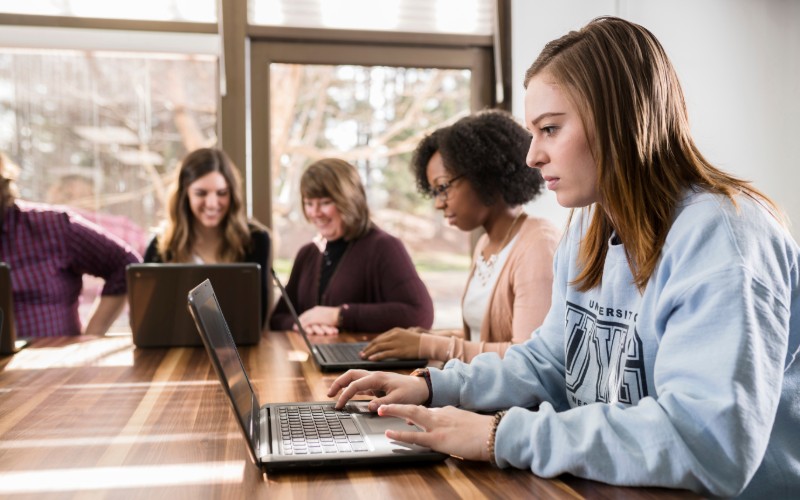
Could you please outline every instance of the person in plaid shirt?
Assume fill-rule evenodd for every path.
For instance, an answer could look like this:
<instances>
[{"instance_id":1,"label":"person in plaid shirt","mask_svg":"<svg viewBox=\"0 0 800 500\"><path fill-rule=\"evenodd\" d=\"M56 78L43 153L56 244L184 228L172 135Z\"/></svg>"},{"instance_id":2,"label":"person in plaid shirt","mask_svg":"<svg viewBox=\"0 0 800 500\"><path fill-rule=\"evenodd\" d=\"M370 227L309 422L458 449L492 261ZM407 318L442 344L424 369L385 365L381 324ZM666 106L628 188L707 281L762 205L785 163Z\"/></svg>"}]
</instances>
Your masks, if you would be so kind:
<instances>
[{"instance_id":1,"label":"person in plaid shirt","mask_svg":"<svg viewBox=\"0 0 800 500\"><path fill-rule=\"evenodd\" d=\"M15 182L18 169L0 154L0 261L7 263L11 269L12 291L17 332L20 337L40 337L87 334L102 336L124 308L126 293L125 269L127 265L141 261L139 254L129 246L103 229L66 208L18 200ZM103 290L86 324L82 325L78 314L79 298L84 273L105 279Z\"/></svg>"}]
</instances>

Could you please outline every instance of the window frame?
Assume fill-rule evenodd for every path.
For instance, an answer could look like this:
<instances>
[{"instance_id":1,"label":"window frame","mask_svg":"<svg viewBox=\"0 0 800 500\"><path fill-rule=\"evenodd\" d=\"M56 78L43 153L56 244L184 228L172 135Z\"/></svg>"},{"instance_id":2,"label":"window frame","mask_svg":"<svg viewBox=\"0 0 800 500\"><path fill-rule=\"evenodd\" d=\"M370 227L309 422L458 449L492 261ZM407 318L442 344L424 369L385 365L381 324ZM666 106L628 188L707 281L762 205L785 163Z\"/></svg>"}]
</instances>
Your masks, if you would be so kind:
<instances>
[{"instance_id":1,"label":"window frame","mask_svg":"<svg viewBox=\"0 0 800 500\"><path fill-rule=\"evenodd\" d=\"M271 190L258 187L270 185L269 146L260 142L252 143L251 137L269 133L269 108L256 112L253 108L269 96L266 62L436 67L447 69L469 69L472 73L471 111L498 105L495 85L497 68L494 59L501 58L501 74L506 72L508 54L503 48L509 35L510 0L497 0L497 28L504 36L474 35L280 27L249 24L247 0L218 0L219 18L218 23L136 20L0 13L0 26L52 27L145 32L220 34L217 135L218 145L226 151L240 170L247 184L245 194L250 214L271 227ZM507 92L499 106L506 107L510 97ZM506 86L507 79L501 78L501 85Z\"/></svg>"},{"instance_id":2,"label":"window frame","mask_svg":"<svg viewBox=\"0 0 800 500\"><path fill-rule=\"evenodd\" d=\"M307 42L257 41L251 42L250 59L251 89L250 95L251 107L251 137L256 138L270 137L270 87L269 64L274 63L411 67L451 69L466 69L472 72L470 109L474 111L491 106L492 84L487 75L491 75L491 50L481 47L414 47L384 44L379 46L362 44ZM253 140L251 145L253 198L252 203L253 216L272 228L271 145L270 140Z\"/></svg>"}]
</instances>

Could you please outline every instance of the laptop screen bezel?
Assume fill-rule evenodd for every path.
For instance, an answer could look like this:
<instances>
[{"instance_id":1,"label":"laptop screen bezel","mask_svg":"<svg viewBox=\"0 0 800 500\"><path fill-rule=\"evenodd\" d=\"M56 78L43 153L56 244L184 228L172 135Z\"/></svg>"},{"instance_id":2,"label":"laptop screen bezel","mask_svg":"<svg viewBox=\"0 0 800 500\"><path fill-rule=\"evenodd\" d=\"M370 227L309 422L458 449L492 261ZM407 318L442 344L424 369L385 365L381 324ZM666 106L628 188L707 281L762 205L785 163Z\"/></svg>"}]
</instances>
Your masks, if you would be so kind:
<instances>
[{"instance_id":1,"label":"laptop screen bezel","mask_svg":"<svg viewBox=\"0 0 800 500\"><path fill-rule=\"evenodd\" d=\"M219 380L234 413L238 424L247 442L248 452L253 463L259 465L261 405L256 395L251 381L244 366L234 341L218 303L216 296L209 280L205 280L188 293L188 307ZM211 313L219 316L220 324L225 325L225 332L220 338L227 347L235 353L239 367L249 390L251 403L250 420L241 414L236 404L234 395L227 375L216 351L215 345L208 330L208 325L203 320L201 308L211 304Z\"/></svg>"}]
</instances>

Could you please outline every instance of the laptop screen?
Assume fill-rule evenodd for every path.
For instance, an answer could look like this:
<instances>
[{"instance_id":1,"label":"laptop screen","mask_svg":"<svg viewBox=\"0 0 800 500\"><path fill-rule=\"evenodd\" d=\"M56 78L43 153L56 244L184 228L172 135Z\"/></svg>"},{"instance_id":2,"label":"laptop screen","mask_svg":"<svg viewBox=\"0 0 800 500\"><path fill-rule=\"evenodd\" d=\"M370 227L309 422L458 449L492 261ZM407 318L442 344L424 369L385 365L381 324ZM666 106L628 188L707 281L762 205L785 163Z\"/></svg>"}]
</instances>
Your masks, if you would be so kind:
<instances>
[{"instance_id":1,"label":"laptop screen","mask_svg":"<svg viewBox=\"0 0 800 500\"><path fill-rule=\"evenodd\" d=\"M260 405L246 373L232 337L209 280L206 280L189 293L189 303L191 311L224 390L228 395L237 418L248 442L251 453L255 461L255 450L258 445L259 413Z\"/></svg>"},{"instance_id":2,"label":"laptop screen","mask_svg":"<svg viewBox=\"0 0 800 500\"><path fill-rule=\"evenodd\" d=\"M308 335L301 323L295 308L284 286L278 277L274 269L270 269L274 281L278 287L281 293L281 295L290 313L297 328L310 351L313 352L314 348L308 337Z\"/></svg>"}]
</instances>

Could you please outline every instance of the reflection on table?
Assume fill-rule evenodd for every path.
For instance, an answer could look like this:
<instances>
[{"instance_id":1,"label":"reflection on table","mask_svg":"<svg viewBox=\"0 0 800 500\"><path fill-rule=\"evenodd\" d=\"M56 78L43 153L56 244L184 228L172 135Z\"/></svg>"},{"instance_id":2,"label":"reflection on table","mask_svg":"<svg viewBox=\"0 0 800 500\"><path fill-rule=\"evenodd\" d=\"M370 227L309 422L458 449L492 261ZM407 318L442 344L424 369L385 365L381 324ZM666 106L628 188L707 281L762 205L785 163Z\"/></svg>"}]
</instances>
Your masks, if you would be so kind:
<instances>
[{"instance_id":1,"label":"reflection on table","mask_svg":"<svg viewBox=\"0 0 800 500\"><path fill-rule=\"evenodd\" d=\"M568 476L555 479L541 479L524 470L499 470L483 463L468 462L453 458L433 465L319 470L266 475L250 463L244 443L204 348L135 349L128 334L99 338L58 338L37 340L14 356L0 357L0 496L43 498L88 497L111 498L245 498L279 496L334 498L483 497L572 498L697 498L690 494L673 490L620 488ZM326 400L326 391L337 374L319 373L298 333L267 332L258 345L239 349L262 404L266 402ZM342 340L361 340L363 336L342 335Z\"/></svg>"}]
</instances>

